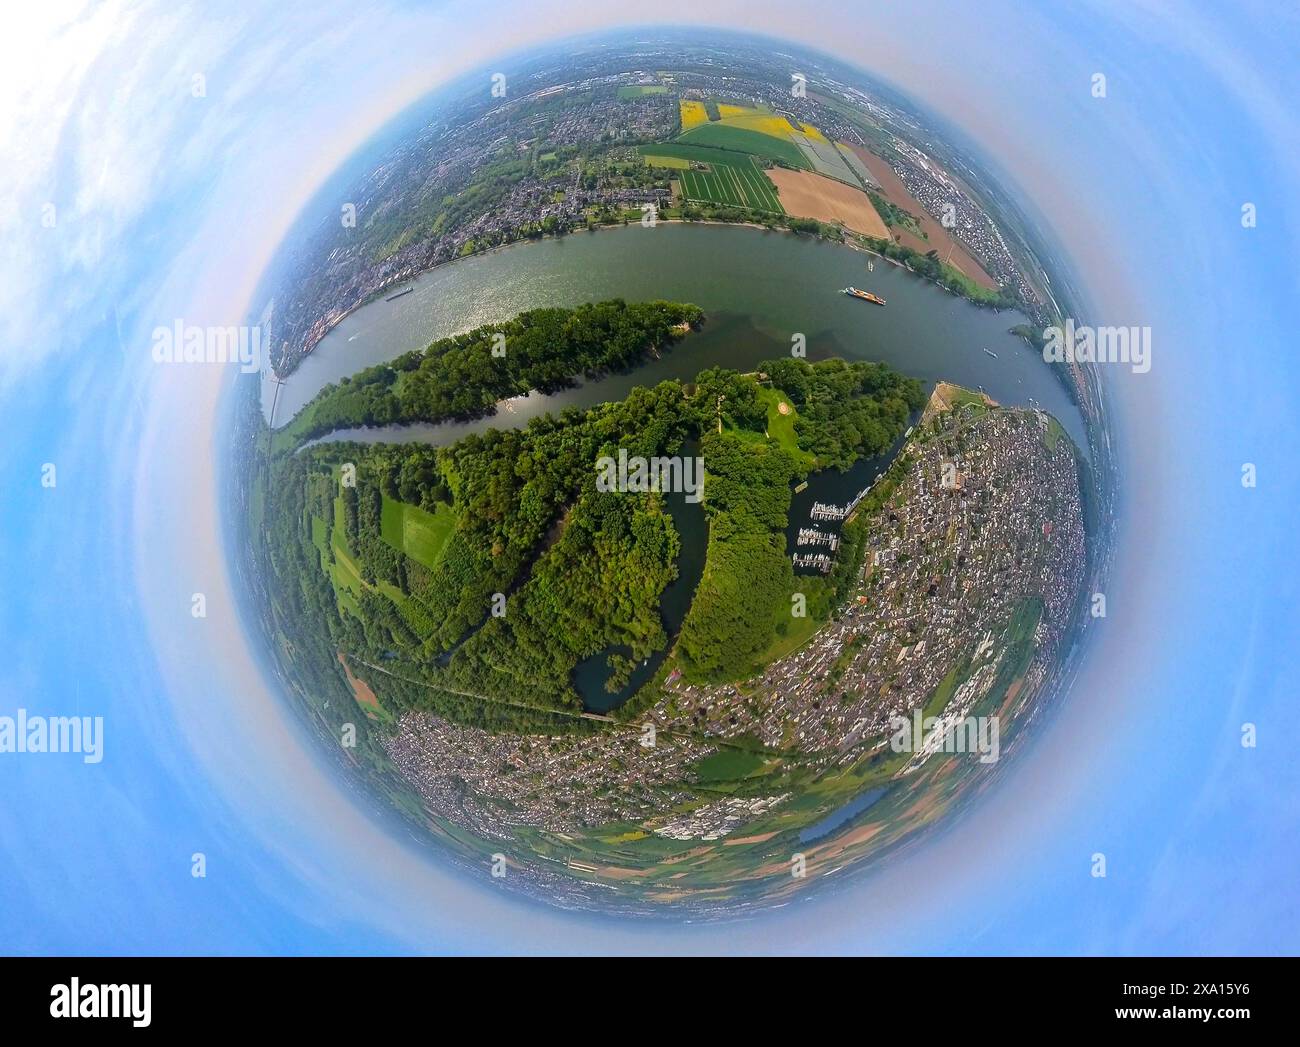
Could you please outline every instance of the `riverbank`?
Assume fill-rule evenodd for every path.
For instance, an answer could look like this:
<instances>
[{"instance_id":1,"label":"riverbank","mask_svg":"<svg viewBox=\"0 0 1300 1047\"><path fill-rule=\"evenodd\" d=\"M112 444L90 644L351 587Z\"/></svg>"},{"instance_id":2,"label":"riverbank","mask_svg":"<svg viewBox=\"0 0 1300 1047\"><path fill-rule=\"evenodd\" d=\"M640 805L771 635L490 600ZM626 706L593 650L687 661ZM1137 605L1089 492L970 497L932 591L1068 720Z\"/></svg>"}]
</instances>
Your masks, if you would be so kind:
<instances>
[{"instance_id":1,"label":"riverbank","mask_svg":"<svg viewBox=\"0 0 1300 1047\"><path fill-rule=\"evenodd\" d=\"M940 381L934 387L921 418L922 422L927 422L936 414L950 410L955 406L968 403L981 403L988 408L1001 406L985 393L970 390L952 383Z\"/></svg>"},{"instance_id":2,"label":"riverbank","mask_svg":"<svg viewBox=\"0 0 1300 1047\"><path fill-rule=\"evenodd\" d=\"M521 238L461 254L417 271L405 273L385 284L332 320L287 369L270 368L274 379L286 381L325 339L346 320L365 307L386 301L393 289L407 283L412 283L457 263L489 256L526 244L563 240L584 232L589 234L607 230L626 229L640 224L638 220L626 220L622 222L605 223ZM970 294L961 292L862 242L863 235L850 231L839 238L790 228L779 224L770 225L748 220L732 221L714 218L689 219L678 217L661 217L656 219L656 225L713 226L748 228L841 245L882 260L949 294L983 308L1001 309L1015 307L998 305Z\"/></svg>"}]
</instances>

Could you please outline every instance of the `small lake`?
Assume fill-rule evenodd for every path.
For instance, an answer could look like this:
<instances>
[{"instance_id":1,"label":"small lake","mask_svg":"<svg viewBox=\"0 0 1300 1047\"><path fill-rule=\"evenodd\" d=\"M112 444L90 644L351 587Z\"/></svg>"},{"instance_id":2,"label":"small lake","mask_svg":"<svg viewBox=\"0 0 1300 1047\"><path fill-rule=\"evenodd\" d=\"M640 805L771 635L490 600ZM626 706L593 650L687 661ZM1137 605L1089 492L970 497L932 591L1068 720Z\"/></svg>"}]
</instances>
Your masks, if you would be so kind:
<instances>
[{"instance_id":1,"label":"small lake","mask_svg":"<svg viewBox=\"0 0 1300 1047\"><path fill-rule=\"evenodd\" d=\"M803 830L799 837L800 844L805 844L816 840L829 834L878 802L889 790L890 786L885 785L868 789L817 822Z\"/></svg>"}]
</instances>

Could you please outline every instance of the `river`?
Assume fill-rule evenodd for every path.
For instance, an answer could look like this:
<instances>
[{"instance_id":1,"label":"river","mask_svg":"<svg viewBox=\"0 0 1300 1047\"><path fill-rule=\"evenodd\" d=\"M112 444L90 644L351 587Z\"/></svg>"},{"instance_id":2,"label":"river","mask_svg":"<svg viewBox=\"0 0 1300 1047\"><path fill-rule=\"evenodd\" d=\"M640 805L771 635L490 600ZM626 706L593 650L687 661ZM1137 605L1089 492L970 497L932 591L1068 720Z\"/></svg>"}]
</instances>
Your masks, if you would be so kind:
<instances>
[{"instance_id":1,"label":"river","mask_svg":"<svg viewBox=\"0 0 1300 1047\"><path fill-rule=\"evenodd\" d=\"M414 291L392 301L374 301L341 320L280 388L273 421L282 426L325 385L443 337L508 318L525 309L620 297L630 300L658 298L693 302L705 310L708 322L675 351L626 375L615 375L549 396L533 395L508 402L498 416L464 423L339 432L333 439L387 440L428 439L439 442L502 424L519 424L544 411L621 399L631 387L671 378L689 378L705 367L725 366L747 371L761 360L789 354L794 334L804 334L810 361L832 356L883 361L926 382L942 380L984 390L1003 405L1029 405L1030 399L1057 417L1081 448L1087 448L1083 419L1047 363L1008 329L1025 319L1017 312L981 309L881 259L838 244L750 227L661 223L652 229L634 225L521 244L440 266L413 281ZM884 308L840 294L848 284L876 292L888 301ZM273 384L264 385L264 408L269 412Z\"/></svg>"}]
</instances>

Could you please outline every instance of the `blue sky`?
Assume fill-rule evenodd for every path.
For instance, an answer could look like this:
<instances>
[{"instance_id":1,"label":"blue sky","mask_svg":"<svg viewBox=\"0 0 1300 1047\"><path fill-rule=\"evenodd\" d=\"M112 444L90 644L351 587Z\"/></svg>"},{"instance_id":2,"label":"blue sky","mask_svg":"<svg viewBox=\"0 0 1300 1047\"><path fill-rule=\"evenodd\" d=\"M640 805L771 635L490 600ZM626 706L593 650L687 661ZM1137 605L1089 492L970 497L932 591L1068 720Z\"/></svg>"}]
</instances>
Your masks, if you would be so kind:
<instances>
[{"instance_id":1,"label":"blue sky","mask_svg":"<svg viewBox=\"0 0 1300 1047\"><path fill-rule=\"evenodd\" d=\"M9 183L0 205L0 402L5 539L0 545L0 622L9 650L0 710L105 716L105 760L96 766L61 756L0 755L0 950L16 952L285 952L534 951L1295 952L1300 792L1290 743L1297 733L1296 416L1297 361L1285 326L1300 292L1297 18L1265 4L1073 4L660 3L654 13L665 23L740 24L825 50L883 76L964 129L1051 227L1100 322L1153 326L1152 372L1111 375L1125 496L1107 619L1058 716L957 825L846 891L747 922L712 928L645 927L550 913L454 875L376 827L322 765L253 658L230 598L215 482L230 373L150 365L148 331L180 315L198 323L236 323L288 226L319 183L388 118L443 80L526 45L643 16L638 8L543 1L507 11L462 5L244 3L216 20L199 5L42 5L0 43L0 164ZM208 619L189 617L192 592L208 594ZM1108 856L1106 880L1088 875L1093 851ZM208 855L207 879L190 877L192 852ZM1258 748L1239 745L1245 721L1257 724ZM1258 227L1242 228L1240 206L1257 204ZM1107 98L1091 97L1092 73L1107 74ZM1256 464L1258 487L1241 487L1242 463ZM45 462L58 467L56 488L39 484Z\"/></svg>"}]
</instances>

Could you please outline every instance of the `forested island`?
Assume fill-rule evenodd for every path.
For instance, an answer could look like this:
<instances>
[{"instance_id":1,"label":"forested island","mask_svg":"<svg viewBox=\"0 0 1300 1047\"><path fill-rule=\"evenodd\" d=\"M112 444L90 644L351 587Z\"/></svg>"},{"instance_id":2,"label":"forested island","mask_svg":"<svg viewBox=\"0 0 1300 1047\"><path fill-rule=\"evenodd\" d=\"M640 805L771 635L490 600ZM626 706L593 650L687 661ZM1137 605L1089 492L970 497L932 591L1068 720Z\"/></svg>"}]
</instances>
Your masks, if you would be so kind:
<instances>
[{"instance_id":1,"label":"forested island","mask_svg":"<svg viewBox=\"0 0 1300 1047\"><path fill-rule=\"evenodd\" d=\"M513 319L436 341L425 349L406 353L391 362L367 368L352 378L325 387L276 438L281 449L337 429L466 418L487 413L496 402L535 390L554 391L581 375L594 376L607 371L626 369L674 342L703 319L703 311L691 304L661 301L630 303L618 299L568 308L542 308L520 313Z\"/></svg>"}]
</instances>

